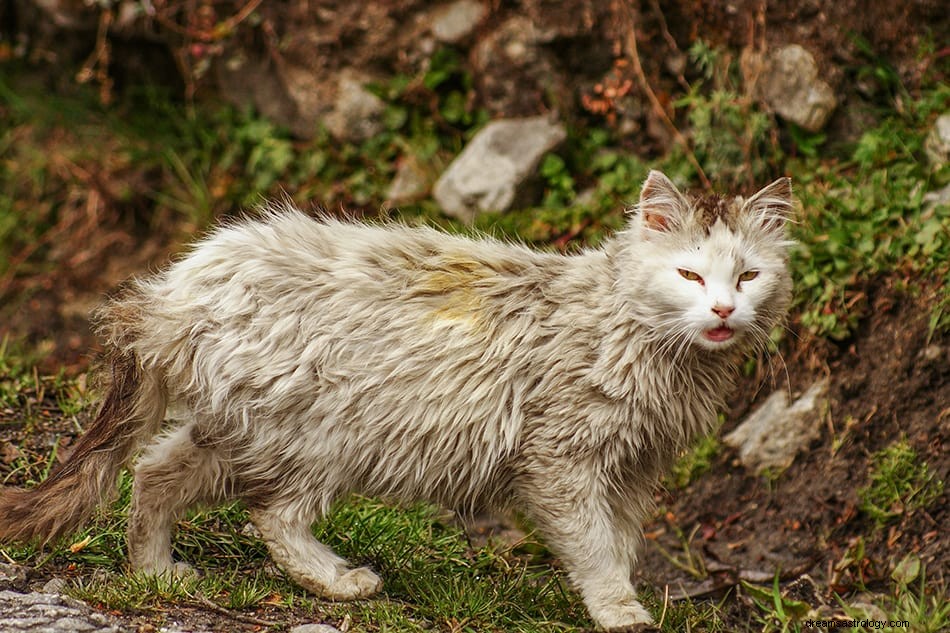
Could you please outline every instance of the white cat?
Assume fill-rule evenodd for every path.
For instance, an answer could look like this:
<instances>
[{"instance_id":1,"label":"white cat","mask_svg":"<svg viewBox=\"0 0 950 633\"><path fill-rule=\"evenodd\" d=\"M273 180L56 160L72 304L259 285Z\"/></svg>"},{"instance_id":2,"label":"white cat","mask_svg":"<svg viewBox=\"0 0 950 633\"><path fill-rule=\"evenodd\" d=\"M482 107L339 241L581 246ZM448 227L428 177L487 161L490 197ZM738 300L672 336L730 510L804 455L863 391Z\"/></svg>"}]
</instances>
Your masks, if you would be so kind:
<instances>
[{"instance_id":1,"label":"white cat","mask_svg":"<svg viewBox=\"0 0 950 633\"><path fill-rule=\"evenodd\" d=\"M0 538L49 540L75 529L115 486L117 472L139 448L127 542L133 569L154 573L181 572L188 566L172 563L170 536L176 519L192 505L242 499L274 558L299 585L330 599L363 598L381 589L382 581L368 568L353 568L313 537L310 525L338 499L354 492L404 500L425 499L464 511L516 504L532 521L562 562L598 627L633 629L651 622L630 580L658 478L693 438L711 430L742 352L763 342L785 315L790 299L785 223L792 210L790 181L781 178L751 198L684 197L664 175L651 171L628 227L599 248L564 257L490 239L472 240L422 228L315 220L291 208L272 208L261 217L220 227L161 273L131 283L99 311L100 330L110 351L113 384L97 418L65 464L32 490L0 490Z\"/></svg>"}]
</instances>

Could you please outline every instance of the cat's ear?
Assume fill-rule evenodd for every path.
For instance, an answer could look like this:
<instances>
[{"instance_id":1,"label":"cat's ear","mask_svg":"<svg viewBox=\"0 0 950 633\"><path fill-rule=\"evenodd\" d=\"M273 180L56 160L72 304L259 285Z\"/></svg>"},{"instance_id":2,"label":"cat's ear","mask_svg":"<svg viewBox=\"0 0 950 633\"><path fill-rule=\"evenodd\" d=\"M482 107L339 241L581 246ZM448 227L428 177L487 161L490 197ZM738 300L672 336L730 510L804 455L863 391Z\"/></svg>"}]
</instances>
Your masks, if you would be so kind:
<instances>
[{"instance_id":1,"label":"cat's ear","mask_svg":"<svg viewBox=\"0 0 950 633\"><path fill-rule=\"evenodd\" d=\"M689 203L668 177L656 170L651 170L648 175L641 189L640 199L637 209L642 219L644 227L653 231L668 232L678 226L682 225L684 218L689 211Z\"/></svg>"},{"instance_id":2,"label":"cat's ear","mask_svg":"<svg viewBox=\"0 0 950 633\"><path fill-rule=\"evenodd\" d=\"M756 221L758 225L770 232L783 232L786 223L792 216L794 207L792 193L791 178L783 177L766 186L746 201L743 206L743 211L748 214Z\"/></svg>"}]
</instances>

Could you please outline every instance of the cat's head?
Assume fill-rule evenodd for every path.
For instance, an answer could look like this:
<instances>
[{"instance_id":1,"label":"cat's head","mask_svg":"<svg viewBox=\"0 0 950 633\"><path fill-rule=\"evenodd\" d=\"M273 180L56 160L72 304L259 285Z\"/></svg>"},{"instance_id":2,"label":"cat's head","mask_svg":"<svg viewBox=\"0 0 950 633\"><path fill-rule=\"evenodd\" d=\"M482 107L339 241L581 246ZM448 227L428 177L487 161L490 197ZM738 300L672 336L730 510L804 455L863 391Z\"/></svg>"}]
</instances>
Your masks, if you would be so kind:
<instances>
[{"instance_id":1,"label":"cat's head","mask_svg":"<svg viewBox=\"0 0 950 633\"><path fill-rule=\"evenodd\" d=\"M697 346L709 350L727 349L741 342L764 342L771 329L785 316L791 298L791 284L787 266L788 239L785 230L793 209L791 186L789 178L779 179L749 198L710 195L692 196L682 194L667 177L658 171L651 171L644 184L627 232L628 257L635 258L635 295L630 299L655 332L676 347Z\"/></svg>"}]
</instances>

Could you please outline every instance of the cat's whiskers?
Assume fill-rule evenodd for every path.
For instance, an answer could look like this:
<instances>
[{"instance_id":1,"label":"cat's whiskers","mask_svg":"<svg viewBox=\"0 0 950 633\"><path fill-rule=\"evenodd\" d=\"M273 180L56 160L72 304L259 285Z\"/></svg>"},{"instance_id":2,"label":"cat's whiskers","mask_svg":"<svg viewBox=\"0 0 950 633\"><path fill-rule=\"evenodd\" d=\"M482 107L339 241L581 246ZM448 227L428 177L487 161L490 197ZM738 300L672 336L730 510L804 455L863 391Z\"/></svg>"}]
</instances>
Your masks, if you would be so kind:
<instances>
[{"instance_id":1,"label":"cat's whiskers","mask_svg":"<svg viewBox=\"0 0 950 633\"><path fill-rule=\"evenodd\" d=\"M773 388L775 385L775 367L773 363L773 357L777 357L781 362L782 369L785 375L786 389L791 397L791 386L789 373L787 364L781 352L776 349L774 354L769 351L769 344L771 340L770 333L759 323L754 322L749 324L748 328L753 337L753 351L756 356L764 355L767 361L769 369L769 374L772 380ZM758 395L764 383L757 386L756 391L754 395Z\"/></svg>"}]
</instances>

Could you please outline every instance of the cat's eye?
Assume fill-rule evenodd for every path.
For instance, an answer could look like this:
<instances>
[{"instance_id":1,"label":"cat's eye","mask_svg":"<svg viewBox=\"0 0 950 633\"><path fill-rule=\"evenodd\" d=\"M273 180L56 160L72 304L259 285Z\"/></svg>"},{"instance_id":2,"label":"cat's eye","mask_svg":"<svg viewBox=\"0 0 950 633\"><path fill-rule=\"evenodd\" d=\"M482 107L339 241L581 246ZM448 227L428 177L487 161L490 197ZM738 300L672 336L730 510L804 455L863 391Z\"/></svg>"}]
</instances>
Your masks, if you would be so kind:
<instances>
[{"instance_id":1,"label":"cat's eye","mask_svg":"<svg viewBox=\"0 0 950 633\"><path fill-rule=\"evenodd\" d=\"M703 283L703 280L701 276L694 272L686 269L677 269L678 273L684 278L688 280Z\"/></svg>"},{"instance_id":2,"label":"cat's eye","mask_svg":"<svg viewBox=\"0 0 950 633\"><path fill-rule=\"evenodd\" d=\"M759 271L755 270L750 270L740 274L738 278L738 282L743 282L750 281L758 276Z\"/></svg>"}]
</instances>

